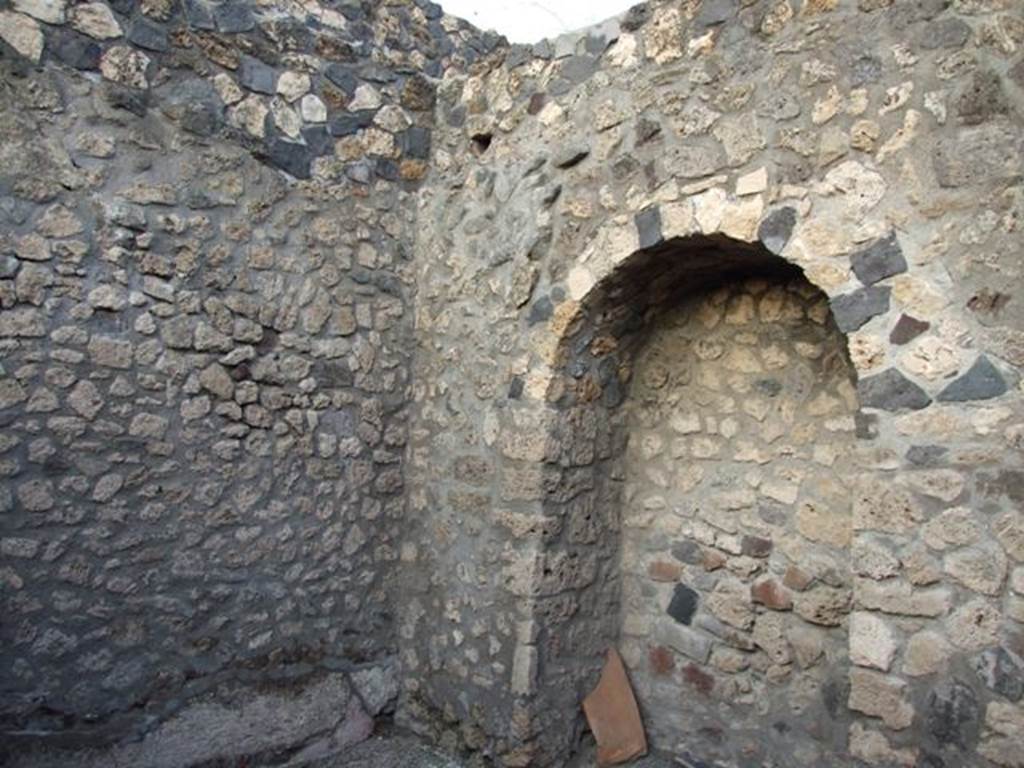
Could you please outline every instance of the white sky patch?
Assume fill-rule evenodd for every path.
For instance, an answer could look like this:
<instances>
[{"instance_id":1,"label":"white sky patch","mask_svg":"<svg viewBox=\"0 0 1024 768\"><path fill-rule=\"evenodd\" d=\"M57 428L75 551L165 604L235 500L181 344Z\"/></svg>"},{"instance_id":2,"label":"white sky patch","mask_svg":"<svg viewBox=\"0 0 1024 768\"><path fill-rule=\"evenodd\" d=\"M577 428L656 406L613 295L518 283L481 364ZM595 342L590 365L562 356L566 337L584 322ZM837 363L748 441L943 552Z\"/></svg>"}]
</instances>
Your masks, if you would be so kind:
<instances>
[{"instance_id":1,"label":"white sky patch","mask_svg":"<svg viewBox=\"0 0 1024 768\"><path fill-rule=\"evenodd\" d=\"M447 13L467 20L482 30L494 30L508 38L509 42L529 44L600 23L627 10L640 0L439 0Z\"/></svg>"}]
</instances>

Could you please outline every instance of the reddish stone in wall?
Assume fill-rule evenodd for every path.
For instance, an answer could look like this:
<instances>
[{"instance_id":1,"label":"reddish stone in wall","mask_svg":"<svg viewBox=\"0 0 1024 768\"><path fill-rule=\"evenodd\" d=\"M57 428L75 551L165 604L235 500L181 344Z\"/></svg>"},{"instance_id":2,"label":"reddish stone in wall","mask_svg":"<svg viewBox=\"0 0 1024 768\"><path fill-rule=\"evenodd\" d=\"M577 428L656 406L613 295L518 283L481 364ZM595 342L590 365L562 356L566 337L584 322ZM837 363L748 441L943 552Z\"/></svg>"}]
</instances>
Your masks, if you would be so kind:
<instances>
[{"instance_id":1,"label":"reddish stone in wall","mask_svg":"<svg viewBox=\"0 0 1024 768\"><path fill-rule=\"evenodd\" d=\"M784 585L789 588L798 591L803 591L807 589L813 581L814 577L796 566L790 566L784 575L783 580Z\"/></svg>"},{"instance_id":2,"label":"reddish stone in wall","mask_svg":"<svg viewBox=\"0 0 1024 768\"><path fill-rule=\"evenodd\" d=\"M672 652L668 649L662 646L655 646L649 649L649 661L651 668L655 675L660 676L667 676L675 669L675 658Z\"/></svg>"},{"instance_id":3,"label":"reddish stone in wall","mask_svg":"<svg viewBox=\"0 0 1024 768\"><path fill-rule=\"evenodd\" d=\"M683 678L698 691L705 695L710 694L714 687L715 681L713 676L705 672L700 667L690 662L682 671Z\"/></svg>"},{"instance_id":4,"label":"reddish stone in wall","mask_svg":"<svg viewBox=\"0 0 1024 768\"><path fill-rule=\"evenodd\" d=\"M722 568L726 563L727 559L725 555L717 550L705 549L703 552L702 564L705 570L710 572Z\"/></svg>"},{"instance_id":5,"label":"reddish stone in wall","mask_svg":"<svg viewBox=\"0 0 1024 768\"><path fill-rule=\"evenodd\" d=\"M676 564L663 561L656 561L649 564L648 570L648 574L652 580L660 582L676 582L680 578L681 572L681 567Z\"/></svg>"},{"instance_id":6,"label":"reddish stone in wall","mask_svg":"<svg viewBox=\"0 0 1024 768\"><path fill-rule=\"evenodd\" d=\"M792 608L793 602L791 597L787 590L774 579L769 578L760 580L751 586L751 596L754 601L774 610L787 610Z\"/></svg>"}]
</instances>

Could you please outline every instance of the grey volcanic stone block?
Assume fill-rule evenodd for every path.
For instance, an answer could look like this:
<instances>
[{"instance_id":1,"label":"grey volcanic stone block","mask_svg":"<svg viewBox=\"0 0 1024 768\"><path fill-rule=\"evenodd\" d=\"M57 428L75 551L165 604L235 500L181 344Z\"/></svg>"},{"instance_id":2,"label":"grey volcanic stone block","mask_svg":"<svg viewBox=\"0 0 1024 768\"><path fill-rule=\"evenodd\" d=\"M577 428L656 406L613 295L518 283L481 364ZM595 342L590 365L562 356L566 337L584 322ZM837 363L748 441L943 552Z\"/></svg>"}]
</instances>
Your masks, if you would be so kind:
<instances>
[{"instance_id":1,"label":"grey volcanic stone block","mask_svg":"<svg viewBox=\"0 0 1024 768\"><path fill-rule=\"evenodd\" d=\"M340 137L356 134L362 129L372 124L376 113L372 110L363 110L355 112L348 112L331 117L326 127L331 136Z\"/></svg>"},{"instance_id":2,"label":"grey volcanic stone block","mask_svg":"<svg viewBox=\"0 0 1024 768\"><path fill-rule=\"evenodd\" d=\"M701 563L703 558L703 554L702 549L697 542L687 539L676 544L672 548L671 553L674 558L682 562L694 565Z\"/></svg>"},{"instance_id":3,"label":"grey volcanic stone block","mask_svg":"<svg viewBox=\"0 0 1024 768\"><path fill-rule=\"evenodd\" d=\"M880 287L872 286L833 298L831 302L831 309L837 325L843 332L849 332L857 330L874 317L889 311L891 289L887 287Z\"/></svg>"},{"instance_id":4,"label":"grey volcanic stone block","mask_svg":"<svg viewBox=\"0 0 1024 768\"><path fill-rule=\"evenodd\" d=\"M308 179L310 175L310 168L313 156L309 147L304 144L286 141L279 139L275 139L268 143L267 152L267 157L270 163L298 179Z\"/></svg>"},{"instance_id":5,"label":"grey volcanic stone block","mask_svg":"<svg viewBox=\"0 0 1024 768\"><path fill-rule=\"evenodd\" d=\"M656 205L640 211L634 218L638 233L639 248L648 248L659 244L664 241L660 214L660 210Z\"/></svg>"},{"instance_id":6,"label":"grey volcanic stone block","mask_svg":"<svg viewBox=\"0 0 1024 768\"><path fill-rule=\"evenodd\" d=\"M898 241L895 232L851 256L851 266L854 272L864 285L871 285L889 277L905 272L907 268L907 264Z\"/></svg>"},{"instance_id":7,"label":"grey volcanic stone block","mask_svg":"<svg viewBox=\"0 0 1024 768\"><path fill-rule=\"evenodd\" d=\"M76 69L83 70L93 70L98 69L102 50L101 46L93 39L67 28L60 28L55 31L55 36L51 51L62 62Z\"/></svg>"},{"instance_id":8,"label":"grey volcanic stone block","mask_svg":"<svg viewBox=\"0 0 1024 768\"><path fill-rule=\"evenodd\" d=\"M278 76L274 68L251 56L244 56L241 61L238 72L240 85L248 89L259 93L270 94L275 94Z\"/></svg>"},{"instance_id":9,"label":"grey volcanic stone block","mask_svg":"<svg viewBox=\"0 0 1024 768\"><path fill-rule=\"evenodd\" d=\"M1006 393L1007 385L1002 375L986 356L980 356L968 371L948 385L936 398L941 402L958 402L988 399L1000 396Z\"/></svg>"},{"instance_id":10,"label":"grey volcanic stone block","mask_svg":"<svg viewBox=\"0 0 1024 768\"><path fill-rule=\"evenodd\" d=\"M998 647L981 653L974 661L974 668L982 682L990 689L1012 701L1020 701L1024 696L1024 660L1002 647Z\"/></svg>"},{"instance_id":11,"label":"grey volcanic stone block","mask_svg":"<svg viewBox=\"0 0 1024 768\"><path fill-rule=\"evenodd\" d=\"M858 383L858 392L861 405L888 411L896 411L904 409L918 410L928 406L932 399L917 385L908 379L896 369L890 368L883 373L863 379Z\"/></svg>"},{"instance_id":12,"label":"grey volcanic stone block","mask_svg":"<svg viewBox=\"0 0 1024 768\"><path fill-rule=\"evenodd\" d=\"M417 126L413 126L406 130L401 137L401 144L403 152L407 157L418 159L425 159L429 158L431 145L431 132L429 129Z\"/></svg>"},{"instance_id":13,"label":"grey volcanic stone block","mask_svg":"<svg viewBox=\"0 0 1024 768\"><path fill-rule=\"evenodd\" d=\"M908 343L919 336L930 328L930 322L919 320L909 315L903 314L900 318L890 334L889 341L896 345L902 345Z\"/></svg>"},{"instance_id":14,"label":"grey volcanic stone block","mask_svg":"<svg viewBox=\"0 0 1024 768\"><path fill-rule=\"evenodd\" d=\"M203 0L185 0L184 7L184 11L186 20L190 26L196 29L207 30L212 30L216 28L212 13L209 8Z\"/></svg>"},{"instance_id":15,"label":"grey volcanic stone block","mask_svg":"<svg viewBox=\"0 0 1024 768\"><path fill-rule=\"evenodd\" d=\"M214 16L217 27L221 32L231 34L251 31L255 26L255 21L252 15L248 4L236 2L226 2L214 7Z\"/></svg>"},{"instance_id":16,"label":"grey volcanic stone block","mask_svg":"<svg viewBox=\"0 0 1024 768\"><path fill-rule=\"evenodd\" d=\"M790 207L785 207L774 211L765 218L761 223L758 230L758 238L767 250L775 254L779 254L788 242L796 222L796 210Z\"/></svg>"},{"instance_id":17,"label":"grey volcanic stone block","mask_svg":"<svg viewBox=\"0 0 1024 768\"><path fill-rule=\"evenodd\" d=\"M349 66L337 63L332 63L327 66L323 72L324 77L330 82L339 88L349 97L353 95L359 84L359 79Z\"/></svg>"},{"instance_id":18,"label":"grey volcanic stone block","mask_svg":"<svg viewBox=\"0 0 1024 768\"><path fill-rule=\"evenodd\" d=\"M162 27L144 18L139 17L132 21L127 34L129 41L142 48L158 52L166 52L169 48L166 30Z\"/></svg>"},{"instance_id":19,"label":"grey volcanic stone block","mask_svg":"<svg viewBox=\"0 0 1024 768\"><path fill-rule=\"evenodd\" d=\"M943 746L954 745L962 749L968 749L976 743L979 734L981 710L977 696L970 687L958 681L952 681L937 688L930 694L927 705L926 722L927 730L938 743Z\"/></svg>"},{"instance_id":20,"label":"grey volcanic stone block","mask_svg":"<svg viewBox=\"0 0 1024 768\"><path fill-rule=\"evenodd\" d=\"M673 595L667 608L667 614L677 621L683 624L689 625L697 608L698 602L698 593L692 589L682 584L676 584Z\"/></svg>"}]
</instances>

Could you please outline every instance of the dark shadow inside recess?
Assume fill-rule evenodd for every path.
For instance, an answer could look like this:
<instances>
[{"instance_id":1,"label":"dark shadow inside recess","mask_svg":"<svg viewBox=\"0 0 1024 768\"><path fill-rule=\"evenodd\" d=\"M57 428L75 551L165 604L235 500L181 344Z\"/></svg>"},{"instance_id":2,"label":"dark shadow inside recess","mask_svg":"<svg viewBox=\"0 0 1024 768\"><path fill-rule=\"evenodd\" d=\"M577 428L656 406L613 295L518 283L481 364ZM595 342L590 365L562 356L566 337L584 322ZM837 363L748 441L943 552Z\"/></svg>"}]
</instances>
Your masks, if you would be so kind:
<instances>
[{"instance_id":1,"label":"dark shadow inside recess","mask_svg":"<svg viewBox=\"0 0 1024 768\"><path fill-rule=\"evenodd\" d=\"M563 521L558 534L545 542L544 578L551 581L540 586L536 604L540 621L541 709L565 726L558 730L570 750L578 746L585 729L577 704L596 681L607 647L622 645L623 597L623 489L627 482L625 457L630 436L627 413L638 357L664 320L717 291L754 281L760 286L789 288L801 292L801 301L815 303L833 343L828 352L832 373L845 381L853 400L852 374L843 337L834 327L825 296L807 282L801 270L757 244L742 243L723 236L681 238L635 253L584 298L578 319L565 333L559 351L559 376L551 398L556 417L551 444L561 446L561 454L549 462L545 514ZM844 662L836 658L838 674L820 680L820 704L831 718L842 713L827 703L840 699ZM679 664L678 695L700 694L707 683L700 669ZM845 588L848 568L840 555L836 588ZM830 743L842 740L842 723L824 735ZM708 723L707 733L728 724Z\"/></svg>"}]
</instances>

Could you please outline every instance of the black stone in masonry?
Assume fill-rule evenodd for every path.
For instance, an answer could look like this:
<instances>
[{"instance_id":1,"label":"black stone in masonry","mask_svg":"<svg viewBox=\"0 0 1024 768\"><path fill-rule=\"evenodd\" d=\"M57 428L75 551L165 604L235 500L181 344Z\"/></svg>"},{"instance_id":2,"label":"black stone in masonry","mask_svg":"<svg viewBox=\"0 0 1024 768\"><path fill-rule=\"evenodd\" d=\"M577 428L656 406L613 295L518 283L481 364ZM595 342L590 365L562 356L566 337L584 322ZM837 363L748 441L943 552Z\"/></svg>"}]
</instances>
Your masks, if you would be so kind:
<instances>
[{"instance_id":1,"label":"black stone in masonry","mask_svg":"<svg viewBox=\"0 0 1024 768\"><path fill-rule=\"evenodd\" d=\"M251 56L245 56L241 59L238 73L239 81L242 86L250 90L268 95L276 93L276 88L278 76L274 68Z\"/></svg>"},{"instance_id":2,"label":"black stone in masonry","mask_svg":"<svg viewBox=\"0 0 1024 768\"><path fill-rule=\"evenodd\" d=\"M968 371L954 381L939 393L937 400L944 402L959 402L989 399L1003 395L1007 390L1007 385L1002 375L986 356L980 356Z\"/></svg>"},{"instance_id":3,"label":"black stone in masonry","mask_svg":"<svg viewBox=\"0 0 1024 768\"><path fill-rule=\"evenodd\" d=\"M363 110L355 112L346 112L329 118L327 129L332 136L339 137L353 135L372 124L376 113L372 110Z\"/></svg>"},{"instance_id":4,"label":"black stone in masonry","mask_svg":"<svg viewBox=\"0 0 1024 768\"><path fill-rule=\"evenodd\" d=\"M59 60L71 67L81 70L94 70L98 69L102 51L101 46L93 39L66 28L55 29L53 40L48 47Z\"/></svg>"},{"instance_id":5,"label":"black stone in masonry","mask_svg":"<svg viewBox=\"0 0 1024 768\"><path fill-rule=\"evenodd\" d=\"M919 320L909 315L903 314L900 318L890 334L890 342L896 345L903 345L916 338L926 331L932 326L926 321Z\"/></svg>"},{"instance_id":6,"label":"black stone in masonry","mask_svg":"<svg viewBox=\"0 0 1024 768\"><path fill-rule=\"evenodd\" d=\"M531 307L528 320L531 325L548 320L553 314L553 305L549 297L545 296L536 301Z\"/></svg>"},{"instance_id":7,"label":"black stone in masonry","mask_svg":"<svg viewBox=\"0 0 1024 768\"><path fill-rule=\"evenodd\" d=\"M788 242L796 222L796 210L790 207L785 207L774 211L763 220L758 230L758 238L765 248L776 255L780 253Z\"/></svg>"},{"instance_id":8,"label":"black stone in masonry","mask_svg":"<svg viewBox=\"0 0 1024 768\"><path fill-rule=\"evenodd\" d=\"M849 332L858 330L872 318L889 311L891 289L887 287L872 286L856 290L850 293L835 297L830 301L833 316L837 325L842 332Z\"/></svg>"},{"instance_id":9,"label":"black stone in masonry","mask_svg":"<svg viewBox=\"0 0 1024 768\"><path fill-rule=\"evenodd\" d=\"M308 179L310 175L310 170L312 159L312 153L306 145L279 139L273 139L268 143L267 156L270 163L293 176L299 179Z\"/></svg>"},{"instance_id":10,"label":"black stone in masonry","mask_svg":"<svg viewBox=\"0 0 1024 768\"><path fill-rule=\"evenodd\" d=\"M212 15L209 9L202 0L185 0L184 5L185 18L189 26L195 29L206 30L214 30L216 26Z\"/></svg>"},{"instance_id":11,"label":"black stone in masonry","mask_svg":"<svg viewBox=\"0 0 1024 768\"><path fill-rule=\"evenodd\" d=\"M133 20L129 27L127 36L130 41L141 48L158 52L166 52L169 48L166 30L162 27L142 17Z\"/></svg>"},{"instance_id":12,"label":"black stone in masonry","mask_svg":"<svg viewBox=\"0 0 1024 768\"><path fill-rule=\"evenodd\" d=\"M882 373L861 379L857 386L861 405L888 411L909 410L917 410L927 407L931 402L931 398L917 385L908 379L896 369L891 368Z\"/></svg>"},{"instance_id":13,"label":"black stone in masonry","mask_svg":"<svg viewBox=\"0 0 1024 768\"><path fill-rule=\"evenodd\" d=\"M223 33L232 34L250 31L255 28L255 19L246 4L238 2L225 2L214 7L214 16L217 27Z\"/></svg>"},{"instance_id":14,"label":"black stone in masonry","mask_svg":"<svg viewBox=\"0 0 1024 768\"><path fill-rule=\"evenodd\" d=\"M348 66L336 63L331 63L323 71L324 77L333 84L339 88L349 97L353 95L359 84L358 78Z\"/></svg>"},{"instance_id":15,"label":"black stone in masonry","mask_svg":"<svg viewBox=\"0 0 1024 768\"><path fill-rule=\"evenodd\" d=\"M987 688L1012 701L1016 702L1024 698L1024 659L1003 647L999 647L985 651L974 659L974 668L978 676Z\"/></svg>"},{"instance_id":16,"label":"black stone in masonry","mask_svg":"<svg viewBox=\"0 0 1024 768\"><path fill-rule=\"evenodd\" d=\"M942 746L956 746L963 750L973 747L979 735L981 710L977 696L971 688L958 680L942 684L932 691L928 698L926 713L926 726L929 734Z\"/></svg>"},{"instance_id":17,"label":"black stone in masonry","mask_svg":"<svg viewBox=\"0 0 1024 768\"><path fill-rule=\"evenodd\" d=\"M636 214L635 221L638 233L639 248L648 248L660 244L663 240L662 226L659 206L651 206Z\"/></svg>"},{"instance_id":18,"label":"black stone in masonry","mask_svg":"<svg viewBox=\"0 0 1024 768\"><path fill-rule=\"evenodd\" d=\"M860 281L865 285L871 285L891 276L906 272L907 264L896 236L893 232L887 237L876 242L851 256L851 266Z\"/></svg>"},{"instance_id":19,"label":"black stone in masonry","mask_svg":"<svg viewBox=\"0 0 1024 768\"><path fill-rule=\"evenodd\" d=\"M698 593L692 589L682 584L677 584L675 588L667 610L668 615L677 621L686 625L690 624L698 604Z\"/></svg>"},{"instance_id":20,"label":"black stone in masonry","mask_svg":"<svg viewBox=\"0 0 1024 768\"><path fill-rule=\"evenodd\" d=\"M406 157L417 159L426 159L429 157L431 145L431 133L429 129L424 128L417 126L413 126L405 131L402 135L400 141L403 153Z\"/></svg>"}]
</instances>

